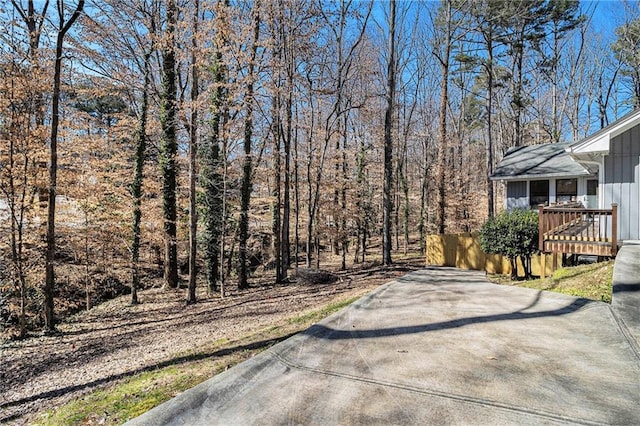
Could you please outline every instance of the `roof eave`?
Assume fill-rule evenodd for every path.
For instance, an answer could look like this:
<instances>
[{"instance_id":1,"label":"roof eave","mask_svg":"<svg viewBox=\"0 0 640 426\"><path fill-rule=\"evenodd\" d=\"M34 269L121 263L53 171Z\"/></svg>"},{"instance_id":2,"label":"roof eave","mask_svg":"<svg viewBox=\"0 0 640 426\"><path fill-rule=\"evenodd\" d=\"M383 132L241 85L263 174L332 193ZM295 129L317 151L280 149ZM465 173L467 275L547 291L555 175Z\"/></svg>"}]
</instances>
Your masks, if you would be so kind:
<instances>
[{"instance_id":1,"label":"roof eave","mask_svg":"<svg viewBox=\"0 0 640 426\"><path fill-rule=\"evenodd\" d=\"M601 159L604 155L608 155L608 151L594 151L590 152L569 153L572 159L583 166L583 167L587 168L591 165L600 165Z\"/></svg>"},{"instance_id":2,"label":"roof eave","mask_svg":"<svg viewBox=\"0 0 640 426\"><path fill-rule=\"evenodd\" d=\"M585 171L584 173L575 173L571 174L561 173L555 173L535 175L524 175L502 176L490 176L490 180L495 181L512 181L535 180L540 180L552 178L566 178L593 177L597 176L596 174Z\"/></svg>"},{"instance_id":3,"label":"roof eave","mask_svg":"<svg viewBox=\"0 0 640 426\"><path fill-rule=\"evenodd\" d=\"M573 154L598 153L608 153L611 139L639 124L640 124L640 108L625 116L598 131L592 135L584 139L569 145L566 150L573 158Z\"/></svg>"}]
</instances>

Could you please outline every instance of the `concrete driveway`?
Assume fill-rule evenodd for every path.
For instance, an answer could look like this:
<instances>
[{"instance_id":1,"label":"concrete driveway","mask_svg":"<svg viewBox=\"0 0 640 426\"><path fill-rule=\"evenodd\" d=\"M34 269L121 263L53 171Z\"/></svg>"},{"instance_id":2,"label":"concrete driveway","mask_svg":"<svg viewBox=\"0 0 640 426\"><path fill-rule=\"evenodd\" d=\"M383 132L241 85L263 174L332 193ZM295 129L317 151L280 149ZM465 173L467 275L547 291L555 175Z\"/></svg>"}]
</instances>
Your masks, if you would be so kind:
<instances>
[{"instance_id":1,"label":"concrete driveway","mask_svg":"<svg viewBox=\"0 0 640 426\"><path fill-rule=\"evenodd\" d=\"M548 292L491 284L485 280L484 273L446 268L434 268L414 272L379 288L342 311L245 362L189 390L131 422L136 425L193 424L386 424L640 424L640 355L637 342L625 328L610 305Z\"/></svg>"}]
</instances>

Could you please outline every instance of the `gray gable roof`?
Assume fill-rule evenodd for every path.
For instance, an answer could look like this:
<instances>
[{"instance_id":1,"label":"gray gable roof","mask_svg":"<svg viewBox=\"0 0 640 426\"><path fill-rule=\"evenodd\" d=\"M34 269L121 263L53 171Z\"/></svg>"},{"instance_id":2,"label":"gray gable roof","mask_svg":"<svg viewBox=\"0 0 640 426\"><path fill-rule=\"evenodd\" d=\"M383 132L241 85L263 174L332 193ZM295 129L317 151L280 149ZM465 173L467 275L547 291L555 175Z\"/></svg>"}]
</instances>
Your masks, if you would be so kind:
<instances>
[{"instance_id":1,"label":"gray gable roof","mask_svg":"<svg viewBox=\"0 0 640 426\"><path fill-rule=\"evenodd\" d=\"M497 166L491 178L493 180L513 180L546 178L559 177L569 177L588 176L594 174L590 170L573 160L565 150L567 144L556 143L554 144L544 144L510 148Z\"/></svg>"}]
</instances>

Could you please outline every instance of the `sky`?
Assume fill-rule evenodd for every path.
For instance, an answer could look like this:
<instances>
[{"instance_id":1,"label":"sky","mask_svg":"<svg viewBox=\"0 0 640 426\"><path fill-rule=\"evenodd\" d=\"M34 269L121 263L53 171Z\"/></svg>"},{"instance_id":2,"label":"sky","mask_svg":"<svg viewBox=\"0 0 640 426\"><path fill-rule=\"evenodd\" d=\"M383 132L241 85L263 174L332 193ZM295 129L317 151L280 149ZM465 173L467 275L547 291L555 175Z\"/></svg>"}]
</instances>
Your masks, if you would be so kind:
<instances>
[{"instance_id":1,"label":"sky","mask_svg":"<svg viewBox=\"0 0 640 426\"><path fill-rule=\"evenodd\" d=\"M638 5L639 1L607 0L600 0L598 1L581 1L583 8L587 9L592 8L596 8L593 17L592 24L595 30L601 33L608 38L613 38L615 35L615 28L623 24L628 16L626 7L635 8L637 17Z\"/></svg>"}]
</instances>

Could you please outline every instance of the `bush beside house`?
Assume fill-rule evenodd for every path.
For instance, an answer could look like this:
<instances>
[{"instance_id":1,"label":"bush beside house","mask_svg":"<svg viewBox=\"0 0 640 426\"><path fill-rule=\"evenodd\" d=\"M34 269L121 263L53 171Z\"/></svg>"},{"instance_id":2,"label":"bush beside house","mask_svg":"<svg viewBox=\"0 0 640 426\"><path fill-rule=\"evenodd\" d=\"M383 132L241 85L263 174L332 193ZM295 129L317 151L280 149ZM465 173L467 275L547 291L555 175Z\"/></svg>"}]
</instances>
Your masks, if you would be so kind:
<instances>
[{"instance_id":1,"label":"bush beside house","mask_svg":"<svg viewBox=\"0 0 640 426\"><path fill-rule=\"evenodd\" d=\"M517 259L521 259L526 280L531 277L531 258L538 250L538 215L536 211L519 209L505 211L487 221L482 227L479 234L479 240L480 246L485 253L502 255L510 260L512 279L516 279Z\"/></svg>"}]
</instances>

